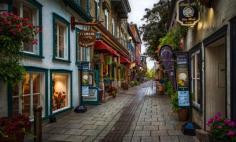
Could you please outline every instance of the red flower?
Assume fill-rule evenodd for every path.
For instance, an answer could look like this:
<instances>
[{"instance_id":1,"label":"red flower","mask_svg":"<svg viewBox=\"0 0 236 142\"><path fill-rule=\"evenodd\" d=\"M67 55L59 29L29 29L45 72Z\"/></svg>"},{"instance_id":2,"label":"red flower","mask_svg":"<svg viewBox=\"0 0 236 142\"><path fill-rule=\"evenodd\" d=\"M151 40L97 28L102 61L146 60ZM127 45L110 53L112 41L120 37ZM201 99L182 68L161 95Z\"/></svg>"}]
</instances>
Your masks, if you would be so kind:
<instances>
[{"instance_id":1,"label":"red flower","mask_svg":"<svg viewBox=\"0 0 236 142\"><path fill-rule=\"evenodd\" d=\"M229 130L227 134L227 136L231 137L235 136L236 133L234 131L230 130Z\"/></svg>"}]
</instances>

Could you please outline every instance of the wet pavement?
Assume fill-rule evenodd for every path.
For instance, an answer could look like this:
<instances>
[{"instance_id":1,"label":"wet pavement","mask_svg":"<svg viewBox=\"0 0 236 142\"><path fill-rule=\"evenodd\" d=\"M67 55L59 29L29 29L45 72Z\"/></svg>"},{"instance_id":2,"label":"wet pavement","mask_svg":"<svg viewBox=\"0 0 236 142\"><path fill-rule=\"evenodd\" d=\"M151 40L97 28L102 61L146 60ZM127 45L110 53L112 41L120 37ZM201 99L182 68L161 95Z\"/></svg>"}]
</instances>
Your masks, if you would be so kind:
<instances>
[{"instance_id":1,"label":"wet pavement","mask_svg":"<svg viewBox=\"0 0 236 142\"><path fill-rule=\"evenodd\" d=\"M76 113L72 112L68 113L62 117L58 118L56 123L46 124L43 128L43 142L114 142L192 142L194 141L192 137L183 135L180 130L183 123L178 121L177 114L172 112L169 98L166 96L160 96L155 94L155 89L154 84L150 81L133 88L131 88L127 91L121 91L117 97L101 105L95 106L89 106L87 113Z\"/></svg>"}]
</instances>

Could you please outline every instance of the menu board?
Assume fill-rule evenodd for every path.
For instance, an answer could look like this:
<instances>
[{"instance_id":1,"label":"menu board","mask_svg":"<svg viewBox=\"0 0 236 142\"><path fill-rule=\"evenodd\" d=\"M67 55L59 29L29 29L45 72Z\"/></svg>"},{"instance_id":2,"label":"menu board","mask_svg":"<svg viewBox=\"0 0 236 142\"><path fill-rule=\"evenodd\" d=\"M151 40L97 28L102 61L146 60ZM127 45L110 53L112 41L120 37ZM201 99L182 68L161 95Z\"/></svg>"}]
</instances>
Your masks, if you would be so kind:
<instances>
[{"instance_id":1,"label":"menu board","mask_svg":"<svg viewBox=\"0 0 236 142\"><path fill-rule=\"evenodd\" d=\"M189 95L189 91L178 91L178 103L179 107L186 107L190 106Z\"/></svg>"}]
</instances>

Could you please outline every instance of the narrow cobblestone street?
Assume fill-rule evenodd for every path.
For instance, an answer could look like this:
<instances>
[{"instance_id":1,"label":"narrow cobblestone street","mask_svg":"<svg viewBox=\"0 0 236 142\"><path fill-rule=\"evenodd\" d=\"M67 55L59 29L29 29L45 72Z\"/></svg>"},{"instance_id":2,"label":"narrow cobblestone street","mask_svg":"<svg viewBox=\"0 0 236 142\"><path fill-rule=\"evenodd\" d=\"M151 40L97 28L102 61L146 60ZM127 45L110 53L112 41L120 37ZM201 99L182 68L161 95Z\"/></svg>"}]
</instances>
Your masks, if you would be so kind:
<instances>
[{"instance_id":1,"label":"narrow cobblestone street","mask_svg":"<svg viewBox=\"0 0 236 142\"><path fill-rule=\"evenodd\" d=\"M79 113L79 114L72 112L65 116L57 119L57 123L46 124L43 129L43 141L48 141L52 142L61 141L61 142L68 141L80 142L81 141L87 142L91 141L114 142L116 141L131 142L192 142L193 138L189 136L184 136L180 130L182 123L178 121L176 114L172 112L170 105L169 98L166 96L159 96L155 95L155 89L154 84L150 81L120 93L116 98L109 101L108 102L98 106L89 106L87 113Z\"/></svg>"}]
</instances>

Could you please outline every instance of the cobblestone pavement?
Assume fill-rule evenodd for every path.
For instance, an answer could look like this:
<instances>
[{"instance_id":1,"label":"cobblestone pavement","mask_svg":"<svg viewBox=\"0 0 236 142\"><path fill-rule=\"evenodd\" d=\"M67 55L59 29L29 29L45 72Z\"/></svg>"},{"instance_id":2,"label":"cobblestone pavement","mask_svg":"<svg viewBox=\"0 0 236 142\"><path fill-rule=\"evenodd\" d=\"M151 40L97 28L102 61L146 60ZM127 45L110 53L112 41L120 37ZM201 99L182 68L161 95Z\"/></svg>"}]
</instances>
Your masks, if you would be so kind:
<instances>
[{"instance_id":1,"label":"cobblestone pavement","mask_svg":"<svg viewBox=\"0 0 236 142\"><path fill-rule=\"evenodd\" d=\"M183 123L179 122L175 113L172 112L168 96L159 96L155 94L155 88L151 81L130 89L127 91L122 91L116 98L98 106L89 106L87 113L77 113L71 112L60 118L54 123L46 124L43 128L43 142L116 142L192 142L194 141L192 137L183 135L180 130Z\"/></svg>"}]
</instances>

